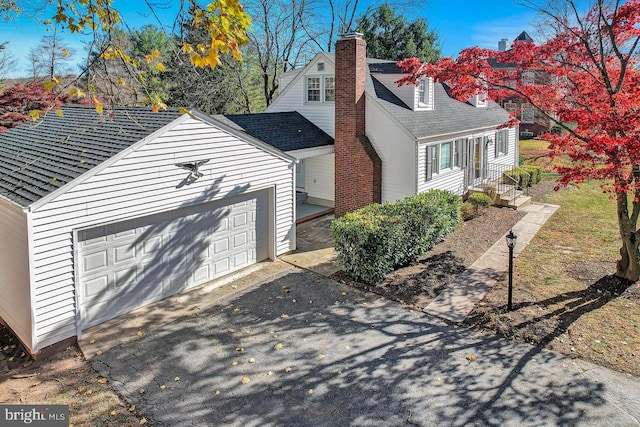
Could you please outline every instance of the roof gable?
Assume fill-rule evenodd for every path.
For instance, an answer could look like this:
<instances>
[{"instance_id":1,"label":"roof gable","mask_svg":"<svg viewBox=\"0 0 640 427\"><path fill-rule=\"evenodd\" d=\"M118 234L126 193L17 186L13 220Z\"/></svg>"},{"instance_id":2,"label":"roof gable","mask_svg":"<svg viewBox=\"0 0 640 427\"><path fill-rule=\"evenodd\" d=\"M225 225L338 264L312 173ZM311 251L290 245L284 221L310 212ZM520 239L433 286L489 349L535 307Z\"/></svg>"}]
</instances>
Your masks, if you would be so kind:
<instances>
[{"instance_id":1,"label":"roof gable","mask_svg":"<svg viewBox=\"0 0 640 427\"><path fill-rule=\"evenodd\" d=\"M149 107L116 107L100 115L93 107L77 105L66 105L61 108L63 115L48 114L37 121L23 124L0 135L0 195L24 208L55 191L132 145L174 121L182 115L176 108L154 113Z\"/></svg>"},{"instance_id":2,"label":"roof gable","mask_svg":"<svg viewBox=\"0 0 640 427\"><path fill-rule=\"evenodd\" d=\"M289 151L320 147L334 144L334 140L327 134L299 113L295 112L281 112L279 113L263 113L214 116L214 119L231 126L282 151Z\"/></svg>"}]
</instances>

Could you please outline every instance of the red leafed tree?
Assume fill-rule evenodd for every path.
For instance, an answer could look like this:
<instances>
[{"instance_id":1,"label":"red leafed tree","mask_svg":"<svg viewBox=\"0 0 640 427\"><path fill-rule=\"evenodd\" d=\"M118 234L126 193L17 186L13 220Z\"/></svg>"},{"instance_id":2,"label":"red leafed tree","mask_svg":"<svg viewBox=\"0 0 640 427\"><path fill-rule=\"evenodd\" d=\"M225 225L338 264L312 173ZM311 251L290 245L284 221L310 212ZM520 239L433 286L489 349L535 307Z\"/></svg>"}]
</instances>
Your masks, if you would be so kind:
<instances>
[{"instance_id":1,"label":"red leafed tree","mask_svg":"<svg viewBox=\"0 0 640 427\"><path fill-rule=\"evenodd\" d=\"M640 70L637 60L640 37L640 0L615 1L593 0L589 8L580 13L582 1L553 1L541 3L537 0L520 0L541 13L550 32L547 42L537 45L525 42L516 42L511 50L500 52L472 47L463 51L456 60L447 57L431 67L410 57L400 63L409 73L398 84L414 83L421 77L429 75L452 86L452 95L461 100L467 100L473 95L487 93L489 98L500 100L516 96L561 128L561 135L547 134L552 156L565 155L571 159L571 166L557 168L561 176L558 185L566 185L571 182L580 183L590 179L602 180L604 189L616 198L619 230L622 241L616 276L636 282L640 277L640 231L637 226L640 213ZM495 67L496 63L509 64L509 67Z\"/></svg>"},{"instance_id":2,"label":"red leafed tree","mask_svg":"<svg viewBox=\"0 0 640 427\"><path fill-rule=\"evenodd\" d=\"M55 109L66 103L90 104L86 99L72 98L65 94L58 94L46 89L42 83L33 82L24 86L20 84L14 86L6 89L0 94L0 132L4 132L20 124L33 119L33 112L38 112L35 117L39 115Z\"/></svg>"}]
</instances>

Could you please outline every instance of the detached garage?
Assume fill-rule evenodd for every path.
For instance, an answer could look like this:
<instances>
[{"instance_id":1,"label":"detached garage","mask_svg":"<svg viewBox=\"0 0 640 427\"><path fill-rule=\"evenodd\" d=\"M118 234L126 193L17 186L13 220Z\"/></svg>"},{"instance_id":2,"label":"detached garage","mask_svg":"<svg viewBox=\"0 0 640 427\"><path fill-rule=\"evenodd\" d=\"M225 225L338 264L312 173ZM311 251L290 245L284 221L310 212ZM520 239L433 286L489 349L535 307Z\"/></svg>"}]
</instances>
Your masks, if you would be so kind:
<instances>
[{"instance_id":1,"label":"detached garage","mask_svg":"<svg viewBox=\"0 0 640 427\"><path fill-rule=\"evenodd\" d=\"M295 249L294 158L236 129L197 112L182 114L175 109L156 113L144 108L118 108L100 115L92 107L63 106L61 116L50 114L36 122L25 124L0 135L0 315L34 355L46 347L80 335L84 329L176 293Z\"/></svg>"}]
</instances>

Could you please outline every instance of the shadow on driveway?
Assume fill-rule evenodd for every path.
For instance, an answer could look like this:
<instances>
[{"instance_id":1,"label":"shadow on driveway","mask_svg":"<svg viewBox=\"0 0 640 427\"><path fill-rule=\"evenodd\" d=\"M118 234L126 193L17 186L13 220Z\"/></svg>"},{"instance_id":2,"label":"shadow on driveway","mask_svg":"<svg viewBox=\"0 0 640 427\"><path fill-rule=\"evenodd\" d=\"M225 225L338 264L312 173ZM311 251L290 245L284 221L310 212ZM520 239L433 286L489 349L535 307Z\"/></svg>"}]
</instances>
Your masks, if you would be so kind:
<instances>
[{"instance_id":1,"label":"shadow on driveway","mask_svg":"<svg viewBox=\"0 0 640 427\"><path fill-rule=\"evenodd\" d=\"M155 425L226 425L251 426L280 425L298 426L397 425L639 425L638 382L619 374L582 362L576 362L551 352L444 325L430 317L378 297L362 293L315 274L292 268L288 274L242 291L200 313L176 320L93 358L94 366L112 381L118 390ZM242 384L245 376L251 382Z\"/></svg>"}]
</instances>

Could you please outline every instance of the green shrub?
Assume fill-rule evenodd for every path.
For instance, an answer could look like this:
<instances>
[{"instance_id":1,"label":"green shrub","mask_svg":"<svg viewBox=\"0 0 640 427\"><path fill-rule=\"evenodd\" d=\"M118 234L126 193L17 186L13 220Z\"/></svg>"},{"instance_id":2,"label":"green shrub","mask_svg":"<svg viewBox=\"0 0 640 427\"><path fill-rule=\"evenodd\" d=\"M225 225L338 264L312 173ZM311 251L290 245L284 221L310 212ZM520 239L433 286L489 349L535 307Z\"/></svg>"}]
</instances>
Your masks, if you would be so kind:
<instances>
[{"instance_id":1,"label":"green shrub","mask_svg":"<svg viewBox=\"0 0 640 427\"><path fill-rule=\"evenodd\" d=\"M514 169L503 172L503 183L511 185L517 185L521 190L529 186L530 186L530 174L521 169Z\"/></svg>"},{"instance_id":2,"label":"green shrub","mask_svg":"<svg viewBox=\"0 0 640 427\"><path fill-rule=\"evenodd\" d=\"M466 203L470 203L474 209L474 216L478 216L482 215L488 206L492 205L494 201L487 194L483 193L472 193L467 199Z\"/></svg>"},{"instance_id":3,"label":"green shrub","mask_svg":"<svg viewBox=\"0 0 640 427\"><path fill-rule=\"evenodd\" d=\"M344 270L357 280L367 283L379 283L395 268L414 262L422 255L456 228L461 220L461 199L453 193L439 190L432 190L428 192L411 196L397 202L370 205L337 219L332 223L331 232L338 259Z\"/></svg>"},{"instance_id":4,"label":"green shrub","mask_svg":"<svg viewBox=\"0 0 640 427\"><path fill-rule=\"evenodd\" d=\"M462 202L461 210L461 214L464 221L467 221L476 217L476 207L471 202L467 201L466 200L463 204Z\"/></svg>"},{"instance_id":5,"label":"green shrub","mask_svg":"<svg viewBox=\"0 0 640 427\"><path fill-rule=\"evenodd\" d=\"M496 186L494 185L485 185L483 189L484 194L485 194L493 201L491 202L495 201L495 200L497 193Z\"/></svg>"},{"instance_id":6,"label":"green shrub","mask_svg":"<svg viewBox=\"0 0 640 427\"><path fill-rule=\"evenodd\" d=\"M541 180L542 174L542 168L541 166L531 165L526 165L522 167L523 170L529 173L531 177L529 186L532 186L536 184Z\"/></svg>"}]
</instances>

